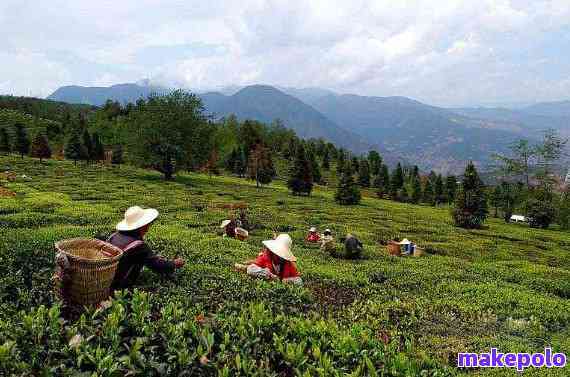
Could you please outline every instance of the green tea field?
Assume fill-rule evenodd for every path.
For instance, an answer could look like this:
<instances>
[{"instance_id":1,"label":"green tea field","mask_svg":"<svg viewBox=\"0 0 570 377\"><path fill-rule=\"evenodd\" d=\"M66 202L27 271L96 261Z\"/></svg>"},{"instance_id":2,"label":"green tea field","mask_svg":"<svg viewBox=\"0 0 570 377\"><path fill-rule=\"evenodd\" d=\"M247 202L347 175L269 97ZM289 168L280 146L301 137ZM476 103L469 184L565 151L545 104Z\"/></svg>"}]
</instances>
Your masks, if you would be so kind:
<instances>
[{"instance_id":1,"label":"green tea field","mask_svg":"<svg viewBox=\"0 0 570 377\"><path fill-rule=\"evenodd\" d=\"M359 206L341 206L334 203L334 188L318 187L310 197L291 196L282 181L257 189L254 182L227 176L181 173L171 182L164 182L158 173L123 166L114 167L50 160L41 164L36 159L0 156L0 173L10 169L18 174L15 182L0 180L0 376L122 376L126 375L287 376L446 376L450 375L515 376L517 371L504 369L465 370L456 368L457 352L488 352L492 346L504 352L541 352L547 347L570 355L570 234L555 229L540 230L491 218L480 231L454 228L447 207L436 208L380 200L367 192ZM150 246L164 257L185 257L187 264L172 277L160 277L145 269L135 290L119 292L110 305L88 310L78 318L64 317L52 291L51 278L54 268L54 242L62 239L110 234L126 209L134 205L157 208L162 213L146 237ZM293 248L304 283L302 287L253 279L233 269L234 264L257 256L263 240L271 238L274 232L288 232L294 240ZM332 258L317 248L305 247L303 239L309 226L332 229L336 239L349 232L358 236L365 246L365 259L354 261ZM251 237L245 242L219 236L219 223L232 214L230 204L247 203ZM427 250L424 257L390 257L383 244L394 237L408 238ZM570 376L569 367L525 370L524 376Z\"/></svg>"}]
</instances>

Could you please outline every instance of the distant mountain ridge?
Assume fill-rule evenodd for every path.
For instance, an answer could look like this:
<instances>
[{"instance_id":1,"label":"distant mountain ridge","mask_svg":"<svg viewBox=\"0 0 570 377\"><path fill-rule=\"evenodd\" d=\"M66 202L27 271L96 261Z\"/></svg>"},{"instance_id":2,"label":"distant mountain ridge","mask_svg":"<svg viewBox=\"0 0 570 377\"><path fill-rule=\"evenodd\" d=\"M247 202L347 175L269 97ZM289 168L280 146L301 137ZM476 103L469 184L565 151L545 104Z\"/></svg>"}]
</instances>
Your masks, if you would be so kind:
<instances>
[{"instance_id":1,"label":"distant mountain ridge","mask_svg":"<svg viewBox=\"0 0 570 377\"><path fill-rule=\"evenodd\" d=\"M321 137L357 153L364 153L373 148L379 150L392 165L399 160L418 165L424 171L433 169L437 171L460 173L469 159L484 169L489 165L493 154L507 152L509 144L519 138L537 139L543 129L551 127L560 131L562 135L570 136L570 101L541 103L516 109L498 108L471 108L449 109L428 105L406 97L380 97L339 94L323 88L299 88L275 87L267 85L252 85L244 87L230 86L221 88L219 92L199 93L208 112L219 118L234 114L240 119L253 119L269 123L279 118L302 138ZM170 89L149 86L147 81L147 85L123 84L104 88L62 87L47 98L67 102L101 105L109 98L123 103L133 102L154 92L164 93Z\"/></svg>"}]
</instances>

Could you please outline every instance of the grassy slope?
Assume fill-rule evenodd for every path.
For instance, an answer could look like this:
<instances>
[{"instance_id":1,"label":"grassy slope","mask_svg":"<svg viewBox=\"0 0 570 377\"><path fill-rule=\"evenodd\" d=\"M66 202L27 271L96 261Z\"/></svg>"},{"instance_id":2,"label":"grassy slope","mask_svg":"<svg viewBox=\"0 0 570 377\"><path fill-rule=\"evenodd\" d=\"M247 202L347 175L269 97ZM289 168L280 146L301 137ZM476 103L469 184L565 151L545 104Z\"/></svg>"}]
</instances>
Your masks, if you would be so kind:
<instances>
[{"instance_id":1,"label":"grassy slope","mask_svg":"<svg viewBox=\"0 0 570 377\"><path fill-rule=\"evenodd\" d=\"M568 233L532 229L491 220L485 230L469 231L454 228L450 222L448 210L402 204L366 197L360 206L344 207L334 204L332 189L318 188L310 198L292 197L280 183L260 190L247 181L234 178L186 174L179 176L175 182L163 183L154 172L103 167L74 168L72 163L51 161L43 166L34 160L0 157L0 171L9 166L19 173L31 176L31 181L20 181L4 185L19 194L16 199L0 198L0 256L8 261L0 266L1 276L7 276L5 287L0 289L0 302L7 322L18 321L14 311L52 303L48 288L54 241L64 238L110 232L127 207L136 204L155 207L161 211L160 220L149 235L150 245L167 257L184 256L190 264L172 281L158 281L151 273L144 273L141 286L155 293L156 300L181 302L187 310L198 307L208 313L223 312L248 302L267 301L273 309L292 317L317 315L332 319L342 329L366 328L375 334L387 334L392 343L410 359L434 360L453 366L457 351L485 351L493 345L504 351L537 351L548 345L570 354L569 328L570 312L570 238ZM254 281L232 272L232 263L253 257L260 249L260 241L271 236L273 231L289 231L295 241L294 250L307 285L301 289ZM309 225L329 227L337 234L356 233L365 245L367 260L345 261L333 259L316 250L303 247L301 239ZM247 243L223 239L216 234L219 222L229 214L221 205L245 200L250 206L249 218L255 228ZM390 258L379 242L396 236L409 238L428 249L430 255L424 258ZM281 306L275 294L282 294L293 303L289 308ZM484 370L477 373L497 375L498 371ZM66 171L64 177L57 177L56 170ZM564 371L554 370L550 374L565 375ZM534 373L545 375L545 370Z\"/></svg>"}]
</instances>

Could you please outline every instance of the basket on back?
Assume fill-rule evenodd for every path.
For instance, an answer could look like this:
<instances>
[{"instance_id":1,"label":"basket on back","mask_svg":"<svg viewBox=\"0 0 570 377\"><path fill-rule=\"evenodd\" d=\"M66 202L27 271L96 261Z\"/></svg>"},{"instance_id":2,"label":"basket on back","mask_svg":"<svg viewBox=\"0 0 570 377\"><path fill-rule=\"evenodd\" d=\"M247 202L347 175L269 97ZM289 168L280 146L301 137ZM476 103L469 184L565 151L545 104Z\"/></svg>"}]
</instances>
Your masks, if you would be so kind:
<instances>
[{"instance_id":1,"label":"basket on back","mask_svg":"<svg viewBox=\"0 0 570 377\"><path fill-rule=\"evenodd\" d=\"M387 245L388 254L392 256L400 256L401 254L401 248L399 243L395 241L391 240L390 240Z\"/></svg>"},{"instance_id":2,"label":"basket on back","mask_svg":"<svg viewBox=\"0 0 570 377\"><path fill-rule=\"evenodd\" d=\"M65 256L69 262L69 266L65 273L70 274L70 285L67 293L70 301L75 304L84 305L89 305L96 304L108 298L110 294L110 290L118 264L123 252L116 247L106 242L95 239L77 239L58 241L55 245L57 252Z\"/></svg>"}]
</instances>

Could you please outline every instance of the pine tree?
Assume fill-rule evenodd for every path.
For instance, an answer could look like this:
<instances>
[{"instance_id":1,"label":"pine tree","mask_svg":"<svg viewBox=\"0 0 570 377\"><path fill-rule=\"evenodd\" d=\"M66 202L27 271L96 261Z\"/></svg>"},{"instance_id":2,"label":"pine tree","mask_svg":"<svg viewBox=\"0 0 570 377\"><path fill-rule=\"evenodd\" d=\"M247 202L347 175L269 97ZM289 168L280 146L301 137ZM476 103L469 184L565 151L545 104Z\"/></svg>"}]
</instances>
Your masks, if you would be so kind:
<instances>
[{"instance_id":1,"label":"pine tree","mask_svg":"<svg viewBox=\"0 0 570 377\"><path fill-rule=\"evenodd\" d=\"M86 159L88 163L93 159L94 155L92 140L90 135L87 129L84 129L82 136L82 142L84 149L84 153L83 158L85 158Z\"/></svg>"},{"instance_id":2,"label":"pine tree","mask_svg":"<svg viewBox=\"0 0 570 377\"><path fill-rule=\"evenodd\" d=\"M246 148L242 147L238 150L238 154L234 167L234 173L238 175L239 177L243 177L245 175L247 168L247 161L246 154L244 149Z\"/></svg>"},{"instance_id":3,"label":"pine tree","mask_svg":"<svg viewBox=\"0 0 570 377\"><path fill-rule=\"evenodd\" d=\"M358 157L354 156L353 156L351 160L351 167L352 173L356 173L359 172L360 164Z\"/></svg>"},{"instance_id":4,"label":"pine tree","mask_svg":"<svg viewBox=\"0 0 570 377\"><path fill-rule=\"evenodd\" d=\"M328 171L330 170L330 153L328 148L325 148L323 154L322 162L322 166L323 170Z\"/></svg>"},{"instance_id":5,"label":"pine tree","mask_svg":"<svg viewBox=\"0 0 570 377\"><path fill-rule=\"evenodd\" d=\"M392 199L397 200L398 198L398 191L403 187L404 181L403 171L400 163L398 163L396 169L393 171L392 176L390 180L390 194L392 198Z\"/></svg>"},{"instance_id":6,"label":"pine tree","mask_svg":"<svg viewBox=\"0 0 570 377\"><path fill-rule=\"evenodd\" d=\"M364 159L360 162L359 167L359 171L358 178L360 186L365 187L369 187L370 185L370 170L368 160Z\"/></svg>"},{"instance_id":7,"label":"pine tree","mask_svg":"<svg viewBox=\"0 0 570 377\"><path fill-rule=\"evenodd\" d=\"M31 148L31 156L40 159L40 163L45 158L51 158L52 153L46 136L39 132L35 137L32 143Z\"/></svg>"},{"instance_id":8,"label":"pine tree","mask_svg":"<svg viewBox=\"0 0 570 377\"><path fill-rule=\"evenodd\" d=\"M257 144L251 152L250 151L247 170L249 178L256 181L257 188L264 184L269 184L275 176L276 173L273 164L270 151L261 144Z\"/></svg>"},{"instance_id":9,"label":"pine tree","mask_svg":"<svg viewBox=\"0 0 570 377\"><path fill-rule=\"evenodd\" d=\"M431 205L435 205L434 188L431 180L428 178L426 181L423 192L423 196L422 201L427 204Z\"/></svg>"},{"instance_id":10,"label":"pine tree","mask_svg":"<svg viewBox=\"0 0 570 377\"><path fill-rule=\"evenodd\" d=\"M25 126L21 124L15 124L15 139L14 148L16 152L20 154L22 158L29 153L30 149L30 141Z\"/></svg>"},{"instance_id":11,"label":"pine tree","mask_svg":"<svg viewBox=\"0 0 570 377\"><path fill-rule=\"evenodd\" d=\"M412 203L416 204L420 202L422 198L422 191L421 182L419 176L419 175L412 177L412 183L411 181L412 188L411 197L410 199Z\"/></svg>"},{"instance_id":12,"label":"pine tree","mask_svg":"<svg viewBox=\"0 0 570 377\"><path fill-rule=\"evenodd\" d=\"M335 201L342 205L352 205L359 204L361 199L361 195L360 190L358 186L355 182L352 173L349 169L345 169L340 178L335 195Z\"/></svg>"},{"instance_id":13,"label":"pine tree","mask_svg":"<svg viewBox=\"0 0 570 377\"><path fill-rule=\"evenodd\" d=\"M292 168L290 171L288 182L288 188L296 195L302 194L304 193L308 195L311 193L313 184L313 178L310 163L307 158L304 147L301 143L297 149L297 154Z\"/></svg>"},{"instance_id":14,"label":"pine tree","mask_svg":"<svg viewBox=\"0 0 570 377\"><path fill-rule=\"evenodd\" d=\"M480 228L486 219L488 211L487 207L487 203L482 182L473 163L470 161L466 168L461 186L456 196L455 207L452 211L452 215L456 226L467 228Z\"/></svg>"},{"instance_id":15,"label":"pine tree","mask_svg":"<svg viewBox=\"0 0 570 377\"><path fill-rule=\"evenodd\" d=\"M498 208L500 207L503 194L500 185L496 185L491 195L490 200L492 207L493 205L494 211L494 217L498 217Z\"/></svg>"},{"instance_id":16,"label":"pine tree","mask_svg":"<svg viewBox=\"0 0 570 377\"><path fill-rule=\"evenodd\" d=\"M345 150L341 148L340 150L339 148L337 159L337 164L336 168L337 174L341 175L343 171L344 173L345 168L346 158L346 154Z\"/></svg>"},{"instance_id":17,"label":"pine tree","mask_svg":"<svg viewBox=\"0 0 570 377\"><path fill-rule=\"evenodd\" d=\"M457 178L453 175L449 175L451 176L447 176L445 186L445 194L448 204L450 204L454 202L457 188Z\"/></svg>"},{"instance_id":18,"label":"pine tree","mask_svg":"<svg viewBox=\"0 0 570 377\"><path fill-rule=\"evenodd\" d=\"M114 165L118 165L120 166L123 162L123 149L122 145L118 144L117 146L116 144L112 150L112 156L111 163Z\"/></svg>"},{"instance_id":19,"label":"pine tree","mask_svg":"<svg viewBox=\"0 0 570 377\"><path fill-rule=\"evenodd\" d=\"M435 181L434 190L434 194L435 204L438 205L444 201L444 185L442 177L440 173L436 178Z\"/></svg>"},{"instance_id":20,"label":"pine tree","mask_svg":"<svg viewBox=\"0 0 570 377\"><path fill-rule=\"evenodd\" d=\"M11 148L10 137L7 131L3 126L1 129L0 127L0 153L6 154L10 154Z\"/></svg>"},{"instance_id":21,"label":"pine tree","mask_svg":"<svg viewBox=\"0 0 570 377\"><path fill-rule=\"evenodd\" d=\"M370 174L374 176L378 175L380 172L381 167L382 163L382 159L378 152L376 151L370 151L368 155L368 161L370 169Z\"/></svg>"},{"instance_id":22,"label":"pine tree","mask_svg":"<svg viewBox=\"0 0 570 377\"><path fill-rule=\"evenodd\" d=\"M239 155L238 148L234 148L228 157L226 158L225 163L225 169L233 173L235 167L236 161Z\"/></svg>"},{"instance_id":23,"label":"pine tree","mask_svg":"<svg viewBox=\"0 0 570 377\"><path fill-rule=\"evenodd\" d=\"M92 133L92 143L93 157L92 155L93 160L97 161L101 161L105 159L105 152L104 147L97 132Z\"/></svg>"},{"instance_id":24,"label":"pine tree","mask_svg":"<svg viewBox=\"0 0 570 377\"><path fill-rule=\"evenodd\" d=\"M322 177L320 167L314 152L313 152L312 148L307 151L307 157L309 160L311 168L312 175L313 177L313 181L318 184L321 183Z\"/></svg>"},{"instance_id":25,"label":"pine tree","mask_svg":"<svg viewBox=\"0 0 570 377\"><path fill-rule=\"evenodd\" d=\"M217 175L219 174L218 163L218 154L216 149L215 148L211 150L210 155L203 168L203 169L210 177L213 175Z\"/></svg>"},{"instance_id":26,"label":"pine tree","mask_svg":"<svg viewBox=\"0 0 570 377\"><path fill-rule=\"evenodd\" d=\"M374 178L373 185L379 198L381 198L389 191L390 179L389 171L387 165L382 164L380 170L379 174Z\"/></svg>"},{"instance_id":27,"label":"pine tree","mask_svg":"<svg viewBox=\"0 0 570 377\"><path fill-rule=\"evenodd\" d=\"M80 137L77 131L73 131L69 138L67 143L65 147L65 158L68 159L73 160L75 165L77 164L77 160L84 158L85 154L85 150L82 144L81 145Z\"/></svg>"}]
</instances>

